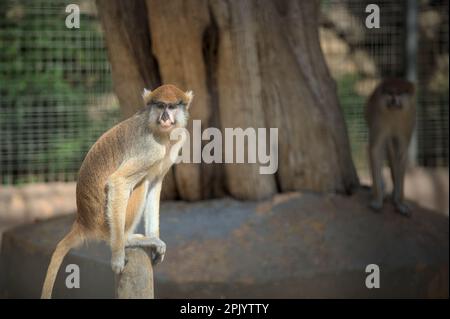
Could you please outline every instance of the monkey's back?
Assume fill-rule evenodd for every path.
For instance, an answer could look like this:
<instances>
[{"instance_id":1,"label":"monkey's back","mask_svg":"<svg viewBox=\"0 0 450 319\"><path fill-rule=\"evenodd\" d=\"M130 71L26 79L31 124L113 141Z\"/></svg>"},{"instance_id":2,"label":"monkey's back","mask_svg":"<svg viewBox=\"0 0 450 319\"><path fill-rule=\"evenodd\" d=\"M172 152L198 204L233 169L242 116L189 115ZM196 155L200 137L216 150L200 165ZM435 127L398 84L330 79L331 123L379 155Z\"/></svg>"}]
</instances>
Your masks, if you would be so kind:
<instances>
[{"instance_id":1,"label":"monkey's back","mask_svg":"<svg viewBox=\"0 0 450 319\"><path fill-rule=\"evenodd\" d=\"M106 202L106 183L110 175L115 172L127 156L126 150L129 149L129 144L133 135L130 131L140 124L136 122L136 117L132 117L122 122L121 122L103 134L93 145L86 156L80 168L77 180L76 193L77 213L78 211L77 222L87 230L106 236L108 232L108 226L105 212Z\"/></svg>"}]
</instances>

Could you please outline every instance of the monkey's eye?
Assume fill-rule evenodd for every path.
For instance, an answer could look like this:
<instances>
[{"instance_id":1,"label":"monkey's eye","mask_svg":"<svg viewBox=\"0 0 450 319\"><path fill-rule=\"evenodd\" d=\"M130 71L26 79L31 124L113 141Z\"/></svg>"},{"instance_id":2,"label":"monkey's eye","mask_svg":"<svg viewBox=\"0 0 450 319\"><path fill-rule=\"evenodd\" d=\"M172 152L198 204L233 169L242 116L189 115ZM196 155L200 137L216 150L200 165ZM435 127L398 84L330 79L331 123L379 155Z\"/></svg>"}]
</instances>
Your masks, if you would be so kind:
<instances>
[{"instance_id":1,"label":"monkey's eye","mask_svg":"<svg viewBox=\"0 0 450 319\"><path fill-rule=\"evenodd\" d=\"M168 108L171 110L175 109L177 106L173 104L169 104Z\"/></svg>"},{"instance_id":2,"label":"monkey's eye","mask_svg":"<svg viewBox=\"0 0 450 319\"><path fill-rule=\"evenodd\" d=\"M158 109L164 109L165 105L162 103L157 103L155 104Z\"/></svg>"}]
</instances>

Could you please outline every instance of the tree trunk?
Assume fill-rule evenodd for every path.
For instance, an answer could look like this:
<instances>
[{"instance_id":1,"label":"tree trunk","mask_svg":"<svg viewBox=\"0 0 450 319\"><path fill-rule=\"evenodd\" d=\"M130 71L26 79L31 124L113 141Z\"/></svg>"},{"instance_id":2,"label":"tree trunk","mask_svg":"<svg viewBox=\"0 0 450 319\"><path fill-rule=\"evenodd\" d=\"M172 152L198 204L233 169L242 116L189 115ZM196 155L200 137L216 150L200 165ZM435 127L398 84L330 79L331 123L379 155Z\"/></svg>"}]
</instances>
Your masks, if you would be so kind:
<instances>
[{"instance_id":1,"label":"tree trunk","mask_svg":"<svg viewBox=\"0 0 450 319\"><path fill-rule=\"evenodd\" d=\"M358 182L351 156L346 127L337 97L335 84L328 71L320 46L318 33L319 1L269 0L258 1L208 0L174 0L170 1L140 0L130 2L97 0L97 6L104 30L111 63L115 91L119 98L124 116L128 116L142 105L140 93L144 87L154 88L163 83L172 83L184 90L193 90L195 95L190 119L201 120L202 128L217 127L224 133L225 128L278 128L278 171L272 175L260 175L259 164L177 164L165 179L162 197L196 200L229 195L241 199L260 199L278 192L301 190L349 192Z\"/></svg>"}]
</instances>

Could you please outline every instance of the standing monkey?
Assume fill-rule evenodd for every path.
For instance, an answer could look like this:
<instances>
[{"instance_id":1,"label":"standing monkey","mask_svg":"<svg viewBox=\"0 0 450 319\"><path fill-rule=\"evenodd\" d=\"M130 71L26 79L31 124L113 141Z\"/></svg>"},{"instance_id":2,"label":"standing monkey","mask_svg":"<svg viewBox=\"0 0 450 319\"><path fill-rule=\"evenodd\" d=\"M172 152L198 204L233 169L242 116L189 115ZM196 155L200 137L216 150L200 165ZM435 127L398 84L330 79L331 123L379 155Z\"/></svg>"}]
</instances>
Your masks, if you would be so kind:
<instances>
[{"instance_id":1,"label":"standing monkey","mask_svg":"<svg viewBox=\"0 0 450 319\"><path fill-rule=\"evenodd\" d=\"M125 246L143 246L152 247L152 258L155 263L163 261L166 245L159 237L159 205L162 180L174 161L184 141L183 137L176 141L170 140L170 134L174 128L185 128L188 118L188 110L194 94L190 91L184 92L172 85L164 85L152 91L144 89L143 96L145 106L133 116L115 126L102 135L89 151L81 166L78 177L76 190L77 218L70 231L58 244L52 256L42 291L42 298L50 298L58 270L64 257L71 248L78 247L86 240L95 239L107 241L110 245L112 253L111 265L114 272L119 273L123 270L125 263ZM145 236L133 233L142 214L144 214Z\"/></svg>"},{"instance_id":2,"label":"standing monkey","mask_svg":"<svg viewBox=\"0 0 450 319\"><path fill-rule=\"evenodd\" d=\"M386 153L394 186L392 198L397 211L403 215L410 216L410 211L404 202L404 192L403 188L405 172L407 163L408 149L414 128L416 113L414 99L414 85L406 80L392 78L382 81L374 91L366 104L365 115L369 130L369 155L373 186L373 198L369 206L373 209L377 211L381 210L383 205L383 192L382 169Z\"/></svg>"}]
</instances>

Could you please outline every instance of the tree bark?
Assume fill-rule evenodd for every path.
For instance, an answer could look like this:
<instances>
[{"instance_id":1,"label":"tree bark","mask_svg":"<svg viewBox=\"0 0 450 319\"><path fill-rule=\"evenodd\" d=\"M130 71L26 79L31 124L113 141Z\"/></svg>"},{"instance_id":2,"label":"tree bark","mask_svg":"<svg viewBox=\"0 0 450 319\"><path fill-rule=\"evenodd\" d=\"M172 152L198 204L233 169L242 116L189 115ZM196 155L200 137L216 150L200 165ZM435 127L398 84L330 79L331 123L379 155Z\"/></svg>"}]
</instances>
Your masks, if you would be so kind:
<instances>
[{"instance_id":1,"label":"tree bark","mask_svg":"<svg viewBox=\"0 0 450 319\"><path fill-rule=\"evenodd\" d=\"M221 119L222 128L244 128L278 127L270 123L266 123L262 97L263 87L259 65L257 45L256 2L252 1L219 1L211 1L211 13L217 24L219 35L217 65L217 73L218 109ZM227 189L233 197L244 199L256 199L266 197L277 192L274 175L260 175L258 166L253 164L233 164L224 166L225 172Z\"/></svg>"},{"instance_id":2,"label":"tree bark","mask_svg":"<svg viewBox=\"0 0 450 319\"><path fill-rule=\"evenodd\" d=\"M177 1L156 1L148 0L147 4L152 42L152 49L159 64L162 83L172 83L181 88L192 90L195 94L195 103L190 111L191 119L201 120L204 125L208 125L209 119L209 95L206 83L206 74L202 51L202 38L203 32L209 23L209 18L207 2L203 0L186 0L181 3ZM200 163L190 164L181 163L174 167L176 185L180 197L187 200L198 200L202 199L201 167ZM192 120L188 125L188 129L192 133Z\"/></svg>"},{"instance_id":3,"label":"tree bark","mask_svg":"<svg viewBox=\"0 0 450 319\"><path fill-rule=\"evenodd\" d=\"M116 295L116 299L154 299L153 267L149 256L143 248L126 248L126 254L127 262L122 272L115 277Z\"/></svg>"},{"instance_id":4,"label":"tree bark","mask_svg":"<svg viewBox=\"0 0 450 319\"><path fill-rule=\"evenodd\" d=\"M126 116L142 104L139 94L144 87L153 88L163 83L172 83L184 90L193 90L195 95L190 119L201 120L202 128L217 127L224 133L225 128L278 128L278 171L272 175L260 175L259 164L178 164L164 181L163 194L164 198L178 198L186 200L196 200L229 195L241 199L260 199L278 192L302 190L347 192L359 183L352 160L345 122L338 101L335 84L329 73L319 44L318 25L320 8L319 1L269 0L234 1L230 0L175 0L169 1L139 0L131 2L96 0L103 27L113 72L114 88Z\"/></svg>"}]
</instances>

